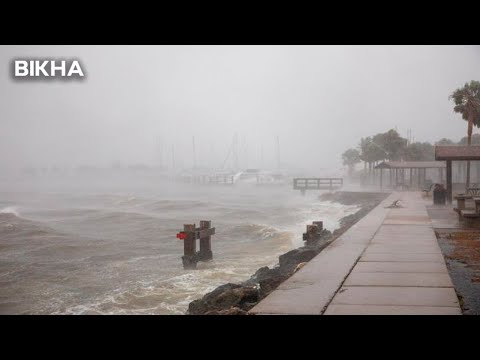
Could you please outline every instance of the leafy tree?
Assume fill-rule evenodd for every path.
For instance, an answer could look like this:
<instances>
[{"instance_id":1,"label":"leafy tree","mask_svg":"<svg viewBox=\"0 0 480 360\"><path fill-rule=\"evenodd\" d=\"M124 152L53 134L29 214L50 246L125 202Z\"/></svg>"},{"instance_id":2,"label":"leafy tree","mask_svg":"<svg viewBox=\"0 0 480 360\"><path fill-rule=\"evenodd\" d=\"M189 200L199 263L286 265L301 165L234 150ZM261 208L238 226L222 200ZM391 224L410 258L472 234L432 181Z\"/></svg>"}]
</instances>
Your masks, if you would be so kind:
<instances>
[{"instance_id":1,"label":"leafy tree","mask_svg":"<svg viewBox=\"0 0 480 360\"><path fill-rule=\"evenodd\" d=\"M384 151L388 160L393 161L400 160L404 153L405 149L407 145L407 140L401 137L396 130L392 129L382 134L377 134L375 137L375 142L379 144Z\"/></svg>"},{"instance_id":2,"label":"leafy tree","mask_svg":"<svg viewBox=\"0 0 480 360\"><path fill-rule=\"evenodd\" d=\"M471 144L479 145L480 143L480 134L473 134L471 138ZM460 145L468 145L468 137L464 137L457 143Z\"/></svg>"},{"instance_id":3,"label":"leafy tree","mask_svg":"<svg viewBox=\"0 0 480 360\"><path fill-rule=\"evenodd\" d=\"M405 150L405 161L431 161L435 159L434 150L434 146L427 142L416 142L408 145Z\"/></svg>"},{"instance_id":4,"label":"leafy tree","mask_svg":"<svg viewBox=\"0 0 480 360\"><path fill-rule=\"evenodd\" d=\"M382 142L379 136L381 134L378 134L373 137L362 138L359 145L361 151L360 156L361 160L371 163L385 159L387 156L387 154L380 143Z\"/></svg>"},{"instance_id":5,"label":"leafy tree","mask_svg":"<svg viewBox=\"0 0 480 360\"><path fill-rule=\"evenodd\" d=\"M343 165L347 165L349 169L349 175L351 176L353 172L354 166L361 161L360 158L360 152L356 149L347 149L342 155Z\"/></svg>"},{"instance_id":6,"label":"leafy tree","mask_svg":"<svg viewBox=\"0 0 480 360\"><path fill-rule=\"evenodd\" d=\"M471 142L473 126L480 127L480 82L472 80L470 83L466 83L463 87L455 90L449 98L453 100L455 105L454 107L454 111L461 114L463 119L468 122L467 137L467 144L471 146ZM466 187L468 189L470 182L470 161L467 162Z\"/></svg>"},{"instance_id":7,"label":"leafy tree","mask_svg":"<svg viewBox=\"0 0 480 360\"><path fill-rule=\"evenodd\" d=\"M446 138L443 138L441 139L434 144L436 145L455 145L455 142L451 140Z\"/></svg>"},{"instance_id":8,"label":"leafy tree","mask_svg":"<svg viewBox=\"0 0 480 360\"><path fill-rule=\"evenodd\" d=\"M373 168L373 164L376 162L386 158L386 154L379 145L375 143L372 137L368 137L366 138L362 138L359 145L360 153L360 159L365 162L365 169L368 165L369 172L371 172Z\"/></svg>"}]
</instances>

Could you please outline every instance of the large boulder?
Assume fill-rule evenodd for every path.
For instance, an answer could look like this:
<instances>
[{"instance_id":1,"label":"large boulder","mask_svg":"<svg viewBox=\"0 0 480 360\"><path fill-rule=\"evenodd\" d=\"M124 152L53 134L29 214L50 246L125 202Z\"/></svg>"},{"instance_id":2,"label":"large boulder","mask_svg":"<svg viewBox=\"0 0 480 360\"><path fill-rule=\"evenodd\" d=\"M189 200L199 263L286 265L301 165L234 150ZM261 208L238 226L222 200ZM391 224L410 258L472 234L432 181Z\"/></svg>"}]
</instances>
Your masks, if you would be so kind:
<instances>
[{"instance_id":1,"label":"large boulder","mask_svg":"<svg viewBox=\"0 0 480 360\"><path fill-rule=\"evenodd\" d=\"M301 247L303 248L294 249L280 256L279 259L280 268L284 269L283 272L293 273L298 264L304 262L308 262L319 253L316 249L307 247Z\"/></svg>"},{"instance_id":2,"label":"large boulder","mask_svg":"<svg viewBox=\"0 0 480 360\"><path fill-rule=\"evenodd\" d=\"M268 295L272 291L276 288L292 274L285 269L280 267L275 267L271 269L265 266L257 270L255 274L251 276L251 278L243 283L243 285L250 286L258 286L259 290L259 301Z\"/></svg>"},{"instance_id":3,"label":"large boulder","mask_svg":"<svg viewBox=\"0 0 480 360\"><path fill-rule=\"evenodd\" d=\"M201 299L195 300L189 304L188 314L197 315L204 314L208 312L225 310L230 308L237 307L244 310L249 310L259 300L259 292L257 288L252 286L244 286L236 284L228 283L217 288L213 291L207 294Z\"/></svg>"}]
</instances>

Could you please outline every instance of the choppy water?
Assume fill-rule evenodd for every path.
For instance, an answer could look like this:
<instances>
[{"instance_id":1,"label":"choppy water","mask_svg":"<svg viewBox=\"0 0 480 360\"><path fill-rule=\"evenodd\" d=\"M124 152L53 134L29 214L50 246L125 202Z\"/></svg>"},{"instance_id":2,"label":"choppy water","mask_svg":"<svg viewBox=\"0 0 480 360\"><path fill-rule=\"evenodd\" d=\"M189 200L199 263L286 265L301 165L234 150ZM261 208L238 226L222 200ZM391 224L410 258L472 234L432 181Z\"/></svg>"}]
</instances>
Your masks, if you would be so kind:
<instances>
[{"instance_id":1,"label":"choppy water","mask_svg":"<svg viewBox=\"0 0 480 360\"><path fill-rule=\"evenodd\" d=\"M304 197L287 187L260 187L242 184L232 187L220 187L164 184L152 181L123 184L113 179L92 185L73 179L70 183L53 181L2 183L0 195L0 314L87 314L91 313L112 314L183 314L191 301L225 283L247 280L260 266L270 266L276 263L280 254L302 245L301 236L307 224L314 220L323 220L326 228L333 230L341 217L356 212L357 207L319 201L315 192ZM199 224L199 220L211 220L217 231L212 240L214 260L208 263L200 263L197 270L184 270L181 261L183 243L174 237L186 222Z\"/></svg>"}]
</instances>

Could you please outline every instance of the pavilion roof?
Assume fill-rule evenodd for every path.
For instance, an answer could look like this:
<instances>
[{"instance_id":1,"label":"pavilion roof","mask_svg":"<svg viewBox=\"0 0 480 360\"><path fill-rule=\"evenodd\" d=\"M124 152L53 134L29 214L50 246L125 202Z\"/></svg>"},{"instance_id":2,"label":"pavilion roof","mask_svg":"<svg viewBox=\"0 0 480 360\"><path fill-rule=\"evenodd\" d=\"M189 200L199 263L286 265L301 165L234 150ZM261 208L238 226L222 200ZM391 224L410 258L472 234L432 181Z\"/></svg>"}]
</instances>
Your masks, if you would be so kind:
<instances>
[{"instance_id":1,"label":"pavilion roof","mask_svg":"<svg viewBox=\"0 0 480 360\"><path fill-rule=\"evenodd\" d=\"M456 160L458 161L463 160L480 160L480 145L461 146L457 145L449 145L447 146L435 146L435 160Z\"/></svg>"},{"instance_id":2,"label":"pavilion roof","mask_svg":"<svg viewBox=\"0 0 480 360\"><path fill-rule=\"evenodd\" d=\"M425 168L423 169L432 168L445 168L446 166L445 162L441 161L390 161L388 162L383 162L377 165L374 169L396 169L401 168L399 169L412 168Z\"/></svg>"}]
</instances>

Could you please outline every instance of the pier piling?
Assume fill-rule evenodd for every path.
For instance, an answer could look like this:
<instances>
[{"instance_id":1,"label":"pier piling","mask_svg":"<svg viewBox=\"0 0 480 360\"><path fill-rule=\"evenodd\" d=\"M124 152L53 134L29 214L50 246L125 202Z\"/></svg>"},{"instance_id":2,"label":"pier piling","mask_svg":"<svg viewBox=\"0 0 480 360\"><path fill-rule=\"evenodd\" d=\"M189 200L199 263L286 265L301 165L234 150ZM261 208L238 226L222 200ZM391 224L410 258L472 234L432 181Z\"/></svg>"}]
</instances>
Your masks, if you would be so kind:
<instances>
[{"instance_id":1,"label":"pier piling","mask_svg":"<svg viewBox=\"0 0 480 360\"><path fill-rule=\"evenodd\" d=\"M184 241L184 256L182 256L182 260L184 269L195 269L197 261L196 256L196 249L195 228L195 224L184 224L184 232L185 236Z\"/></svg>"},{"instance_id":2,"label":"pier piling","mask_svg":"<svg viewBox=\"0 0 480 360\"><path fill-rule=\"evenodd\" d=\"M213 256L211 249L211 236L206 236L202 238L200 238L200 253L199 255L200 259L198 260L206 261L210 260L214 257ZM200 221L200 229L202 230L206 230L211 228L211 221Z\"/></svg>"},{"instance_id":3,"label":"pier piling","mask_svg":"<svg viewBox=\"0 0 480 360\"><path fill-rule=\"evenodd\" d=\"M184 254L182 257L182 261L184 269L196 269L197 261L210 261L213 257L211 246L211 237L215 232L215 228L211 228L211 221L201 220L199 228L196 228L195 224L184 224L184 230L176 235L177 238L184 241ZM196 239L200 239L200 251L196 252Z\"/></svg>"},{"instance_id":4,"label":"pier piling","mask_svg":"<svg viewBox=\"0 0 480 360\"><path fill-rule=\"evenodd\" d=\"M321 221L316 221L311 225L307 225L306 228L306 233L303 234L303 239L306 243L306 245L309 245L320 239L320 236L323 229L323 222Z\"/></svg>"}]
</instances>

